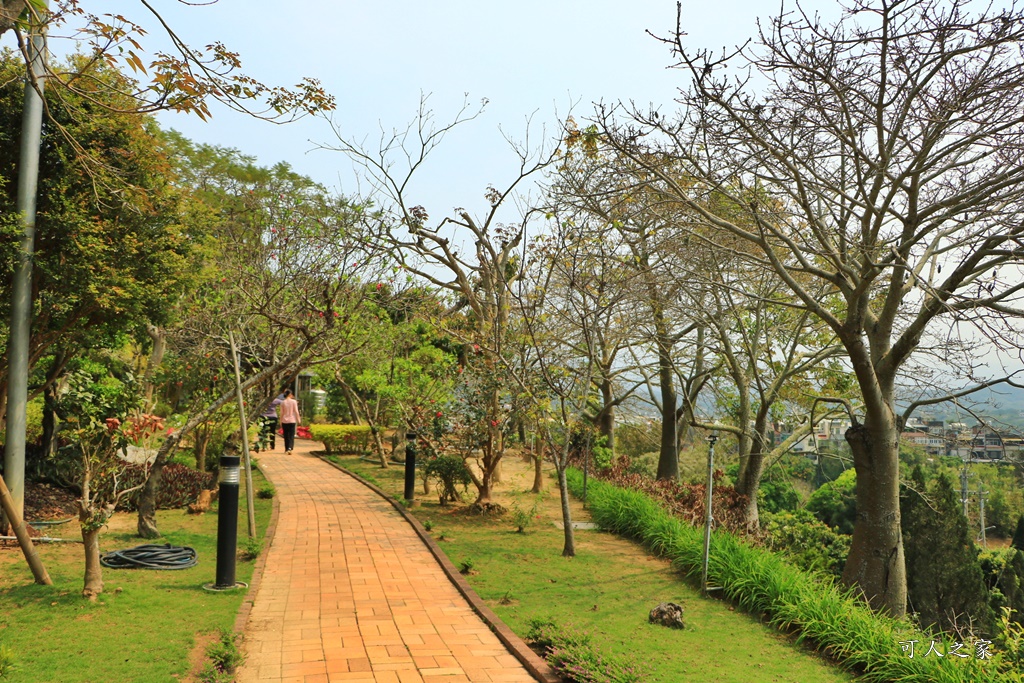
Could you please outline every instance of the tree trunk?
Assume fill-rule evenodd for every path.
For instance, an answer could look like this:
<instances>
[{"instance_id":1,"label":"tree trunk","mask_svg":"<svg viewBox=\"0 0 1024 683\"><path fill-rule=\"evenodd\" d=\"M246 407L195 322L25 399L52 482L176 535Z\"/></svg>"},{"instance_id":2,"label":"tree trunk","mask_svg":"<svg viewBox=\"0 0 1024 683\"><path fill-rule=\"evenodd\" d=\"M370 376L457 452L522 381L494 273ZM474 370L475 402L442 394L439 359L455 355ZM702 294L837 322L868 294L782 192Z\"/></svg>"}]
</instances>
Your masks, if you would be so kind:
<instances>
[{"instance_id":1,"label":"tree trunk","mask_svg":"<svg viewBox=\"0 0 1024 683\"><path fill-rule=\"evenodd\" d=\"M669 353L668 342L663 335L659 335L659 379L661 398L661 443L657 474L657 480L677 480L679 475L676 426L676 409L677 397L674 384L673 366Z\"/></svg>"},{"instance_id":2,"label":"tree trunk","mask_svg":"<svg viewBox=\"0 0 1024 683\"><path fill-rule=\"evenodd\" d=\"M905 560L901 531L899 501L898 434L894 420L887 420L882 425L872 424L854 425L846 431L845 437L852 450L857 477L856 495L857 517L849 553L842 578L845 585L858 587L873 609L886 612L897 617L905 614L907 597Z\"/></svg>"},{"instance_id":3,"label":"tree trunk","mask_svg":"<svg viewBox=\"0 0 1024 683\"><path fill-rule=\"evenodd\" d=\"M88 529L83 525L82 530L85 558L85 565L84 584L82 595L92 601L96 600L97 596L103 592L102 566L100 562L99 540L100 528Z\"/></svg>"},{"instance_id":4,"label":"tree trunk","mask_svg":"<svg viewBox=\"0 0 1024 683\"><path fill-rule=\"evenodd\" d=\"M743 509L744 517L744 522L748 530L755 531L759 528L759 512L757 500L760 482L763 476L767 446L767 433L768 425L767 412L760 410L755 420L754 433L749 440L750 450L745 460L745 467L740 470L736 487L737 492L747 496L747 501Z\"/></svg>"},{"instance_id":5,"label":"tree trunk","mask_svg":"<svg viewBox=\"0 0 1024 683\"><path fill-rule=\"evenodd\" d=\"M164 329L150 324L147 328L147 333L154 343L143 378L145 397L145 406L148 411L152 411L155 406L153 399L154 386L153 379L159 366L162 362L166 348L166 334Z\"/></svg>"},{"instance_id":6,"label":"tree trunk","mask_svg":"<svg viewBox=\"0 0 1024 683\"><path fill-rule=\"evenodd\" d=\"M543 489L543 476L542 472L543 456L543 445L539 445L536 452L532 454L532 457L534 465L534 477L533 486L531 490L534 493L540 493Z\"/></svg>"},{"instance_id":7,"label":"tree trunk","mask_svg":"<svg viewBox=\"0 0 1024 683\"><path fill-rule=\"evenodd\" d=\"M212 426L205 422L202 427L196 430L196 435L194 439L194 453L196 461L196 468L201 472L207 471L206 464L206 455L209 442L212 432Z\"/></svg>"},{"instance_id":8,"label":"tree trunk","mask_svg":"<svg viewBox=\"0 0 1024 683\"><path fill-rule=\"evenodd\" d=\"M614 462L615 417L614 396L612 382L606 378L601 381L600 389L602 398L602 409L597 418L597 425L600 436L605 437L605 445L612 453L612 458Z\"/></svg>"},{"instance_id":9,"label":"tree trunk","mask_svg":"<svg viewBox=\"0 0 1024 683\"><path fill-rule=\"evenodd\" d=\"M371 416L368 410L366 414L368 425L370 428L374 446L382 469L389 468L388 459L376 422Z\"/></svg>"},{"instance_id":10,"label":"tree trunk","mask_svg":"<svg viewBox=\"0 0 1024 683\"><path fill-rule=\"evenodd\" d=\"M476 482L476 487L478 491L478 496L475 502L477 504L489 503L491 500L491 482L490 477L484 474L479 482Z\"/></svg>"},{"instance_id":11,"label":"tree trunk","mask_svg":"<svg viewBox=\"0 0 1024 683\"><path fill-rule=\"evenodd\" d=\"M560 493L560 498L563 524L564 528L564 543L562 557L575 557L575 551L574 532L571 517L571 513L569 505L569 495L565 473L565 469L567 457L566 453L561 464L557 467L557 471Z\"/></svg>"},{"instance_id":12,"label":"tree trunk","mask_svg":"<svg viewBox=\"0 0 1024 683\"><path fill-rule=\"evenodd\" d=\"M140 494L138 510L137 532L140 537L148 539L154 539L160 536L156 521L157 495L162 477L162 469L169 458L170 450L165 453L161 448L151 466L149 474Z\"/></svg>"},{"instance_id":13,"label":"tree trunk","mask_svg":"<svg viewBox=\"0 0 1024 683\"><path fill-rule=\"evenodd\" d=\"M44 400L42 422L42 458L47 459L52 455L55 449L57 430L57 418L55 409L57 398L55 389L52 385L44 391Z\"/></svg>"}]
</instances>

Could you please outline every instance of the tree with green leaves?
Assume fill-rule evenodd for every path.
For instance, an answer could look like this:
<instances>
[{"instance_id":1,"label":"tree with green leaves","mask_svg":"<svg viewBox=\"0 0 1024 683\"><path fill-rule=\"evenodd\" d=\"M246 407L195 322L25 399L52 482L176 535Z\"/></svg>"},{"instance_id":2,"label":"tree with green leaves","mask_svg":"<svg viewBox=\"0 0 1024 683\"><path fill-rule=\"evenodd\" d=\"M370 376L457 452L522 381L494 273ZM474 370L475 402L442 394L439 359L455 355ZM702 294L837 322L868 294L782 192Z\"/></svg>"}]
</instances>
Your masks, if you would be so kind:
<instances>
[{"instance_id":1,"label":"tree with green leaves","mask_svg":"<svg viewBox=\"0 0 1024 683\"><path fill-rule=\"evenodd\" d=\"M178 361L178 367L193 366L181 376L164 378L166 382L195 381L184 424L160 444L139 504L138 534L149 539L157 535L155 503L162 468L182 440L236 399L228 334L236 335L243 371L242 391L249 392L249 420L263 410L268 402L299 370L349 357L369 342L375 328L364 319L374 313L367 301L392 271L393 264L362 231L367 224L363 206L328 191L283 164L264 169L236 151L176 140L180 190L187 194L190 227L203 241L196 285L177 302L175 318L166 331L168 350Z\"/></svg>"},{"instance_id":2,"label":"tree with green leaves","mask_svg":"<svg viewBox=\"0 0 1024 683\"><path fill-rule=\"evenodd\" d=\"M904 488L901 500L902 526L908 571L908 600L911 611L915 612L922 626L926 628L935 627L947 633L979 635L991 635L994 620L973 536L961 511L958 496L949 477L941 472L932 485L927 485L922 469L915 466L909 485Z\"/></svg>"},{"instance_id":3,"label":"tree with green leaves","mask_svg":"<svg viewBox=\"0 0 1024 683\"><path fill-rule=\"evenodd\" d=\"M111 111L126 103L114 93L125 77L100 62L86 66L82 55L69 58L69 68L78 68L100 87L94 97L103 97L110 107L97 106L89 99L66 93L60 99L47 90L48 127L60 126L76 138L74 147L63 137L50 134L41 154L35 252L32 283L35 311L30 341L30 367L46 362L30 391L35 394L47 390L62 374L65 367L83 349L117 346L127 337L143 335L147 325L164 323L180 291L192 245L179 221L180 193L170 182L172 167L168 150L151 118ZM18 147L18 130L23 92L17 84L21 63L8 51L0 56L0 211L4 227L16 226L15 193ZM0 281L0 317L9 320L11 277L19 243L15 239L0 240L0 264L7 276ZM0 397L6 397L6 359L3 360L4 381L0 388ZM1 325L0 332L6 342L7 326Z\"/></svg>"}]
</instances>

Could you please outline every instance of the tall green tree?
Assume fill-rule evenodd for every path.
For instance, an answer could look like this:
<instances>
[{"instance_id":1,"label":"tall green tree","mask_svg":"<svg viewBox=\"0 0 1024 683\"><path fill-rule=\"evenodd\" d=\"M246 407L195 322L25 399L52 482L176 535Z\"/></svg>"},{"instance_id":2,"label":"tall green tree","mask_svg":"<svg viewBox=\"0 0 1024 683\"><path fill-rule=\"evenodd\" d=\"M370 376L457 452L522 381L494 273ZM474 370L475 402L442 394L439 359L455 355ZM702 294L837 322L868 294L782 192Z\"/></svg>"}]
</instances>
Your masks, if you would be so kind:
<instances>
[{"instance_id":1,"label":"tall green tree","mask_svg":"<svg viewBox=\"0 0 1024 683\"><path fill-rule=\"evenodd\" d=\"M125 96L116 94L116 87L129 83L123 75L99 62L84 67L85 58L77 56L68 61L97 84L95 96L110 106L100 106L89 98L65 93L59 98L47 91L48 116L41 158L33 275L34 315L30 345L30 366L47 356L51 362L33 391L42 391L60 376L62 368L83 349L119 345L122 335L141 335L148 323L162 324L181 289L183 274L191 247L179 220L180 194L170 183L172 168L168 153L154 121L148 117L111 111L124 104ZM22 66L18 56L8 51L0 55L0 223L9 228L17 224L15 196L18 161L18 135L23 89L18 83ZM0 330L6 343L12 269L18 242L13 239L0 240L0 264L6 277L0 279ZM6 397L6 360L0 390L0 397ZM56 126L68 132L75 142L55 133Z\"/></svg>"},{"instance_id":2,"label":"tall green tree","mask_svg":"<svg viewBox=\"0 0 1024 683\"><path fill-rule=\"evenodd\" d=\"M921 467L915 467L910 486L904 488L901 502L902 512L902 529L908 569L908 598L910 610L916 613L923 627L935 627L947 633L962 633L968 630L975 634L991 634L994 619L978 558L979 553L960 507L958 496L949 477L944 472L928 487Z\"/></svg>"}]
</instances>

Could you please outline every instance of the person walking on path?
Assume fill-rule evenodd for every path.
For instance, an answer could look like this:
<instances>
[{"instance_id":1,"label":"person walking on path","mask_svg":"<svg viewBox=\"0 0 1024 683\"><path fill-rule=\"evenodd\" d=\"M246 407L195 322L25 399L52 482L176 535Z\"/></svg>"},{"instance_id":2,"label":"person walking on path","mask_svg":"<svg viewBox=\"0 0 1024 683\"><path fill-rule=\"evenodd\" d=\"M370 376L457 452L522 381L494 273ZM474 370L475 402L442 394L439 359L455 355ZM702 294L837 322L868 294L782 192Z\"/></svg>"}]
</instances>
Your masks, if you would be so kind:
<instances>
[{"instance_id":1,"label":"person walking on path","mask_svg":"<svg viewBox=\"0 0 1024 683\"><path fill-rule=\"evenodd\" d=\"M279 406L280 410L280 420L283 433L285 452L290 454L294 449L294 442L296 429L300 419L298 404L290 390L285 390L282 401Z\"/></svg>"},{"instance_id":2,"label":"person walking on path","mask_svg":"<svg viewBox=\"0 0 1024 683\"><path fill-rule=\"evenodd\" d=\"M284 398L283 394L280 394L269 403L265 411L261 415L261 434L259 442L261 448L269 448L272 452L276 447L276 436L278 421L277 407L283 402Z\"/></svg>"}]
</instances>

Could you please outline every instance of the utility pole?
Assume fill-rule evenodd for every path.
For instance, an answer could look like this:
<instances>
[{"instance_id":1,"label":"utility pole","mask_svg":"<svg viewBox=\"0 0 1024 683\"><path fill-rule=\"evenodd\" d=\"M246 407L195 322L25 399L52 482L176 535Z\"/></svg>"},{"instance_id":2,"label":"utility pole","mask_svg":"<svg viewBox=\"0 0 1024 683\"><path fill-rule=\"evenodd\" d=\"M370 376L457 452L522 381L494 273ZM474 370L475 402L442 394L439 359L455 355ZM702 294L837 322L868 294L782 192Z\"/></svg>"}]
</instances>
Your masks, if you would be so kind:
<instances>
[{"instance_id":1,"label":"utility pole","mask_svg":"<svg viewBox=\"0 0 1024 683\"><path fill-rule=\"evenodd\" d=\"M982 485L979 485L979 488L977 492L979 499L980 532L980 541L983 548L987 548L985 509L985 502L988 492L984 490Z\"/></svg>"},{"instance_id":2,"label":"utility pole","mask_svg":"<svg viewBox=\"0 0 1024 683\"><path fill-rule=\"evenodd\" d=\"M969 474L968 469L968 460L965 458L963 467L960 472L961 494L962 511L965 519L968 519L968 504L969 500L968 483Z\"/></svg>"},{"instance_id":3,"label":"utility pole","mask_svg":"<svg viewBox=\"0 0 1024 683\"><path fill-rule=\"evenodd\" d=\"M45 72L45 18L37 13L30 2L27 8L31 15L31 34L27 43L29 62L25 88L20 146L16 208L22 220L22 237L12 282L10 335L8 345L8 395L4 465L4 474L10 491L12 508L19 518L24 514L24 485L27 395L30 335L32 316L32 264L34 252L35 222L43 105L41 94ZM43 13L48 11L48 0L42 0Z\"/></svg>"}]
</instances>

